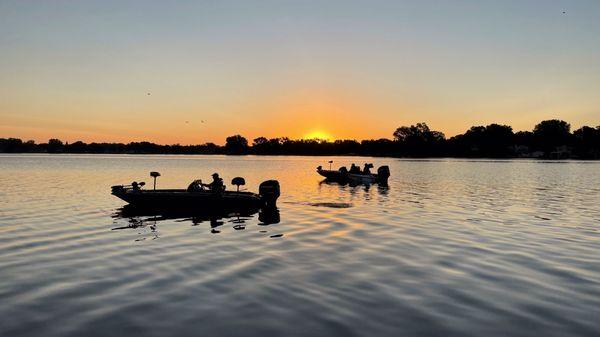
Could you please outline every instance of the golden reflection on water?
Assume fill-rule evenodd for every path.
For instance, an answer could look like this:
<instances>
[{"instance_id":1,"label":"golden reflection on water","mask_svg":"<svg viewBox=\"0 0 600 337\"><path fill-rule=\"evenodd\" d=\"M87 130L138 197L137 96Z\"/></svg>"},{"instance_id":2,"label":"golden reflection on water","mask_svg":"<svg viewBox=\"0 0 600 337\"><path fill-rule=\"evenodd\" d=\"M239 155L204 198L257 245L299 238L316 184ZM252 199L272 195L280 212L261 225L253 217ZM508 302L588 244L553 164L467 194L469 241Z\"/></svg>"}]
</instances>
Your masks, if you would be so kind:
<instances>
[{"instance_id":1,"label":"golden reflection on water","mask_svg":"<svg viewBox=\"0 0 600 337\"><path fill-rule=\"evenodd\" d=\"M235 335L242 331L250 335L395 335L526 336L551 335L594 335L597 331L596 309L599 305L600 270L597 257L600 214L599 163L583 162L544 163L533 161L402 160L387 158L335 157L118 156L106 155L0 155L0 271L0 317L11 317L0 325L0 335L105 335L124 330L156 335ZM235 176L243 176L251 192L264 180L278 179L282 188L277 214L254 213L217 216L192 215L172 218L159 215L122 215L123 202L109 194L111 185L150 180L149 171L159 171L158 188L185 188L193 179L207 179L218 171L228 184ZM389 187L324 184L314 169L333 158L335 166L372 162L376 165L388 164L391 170Z\"/></svg>"}]
</instances>

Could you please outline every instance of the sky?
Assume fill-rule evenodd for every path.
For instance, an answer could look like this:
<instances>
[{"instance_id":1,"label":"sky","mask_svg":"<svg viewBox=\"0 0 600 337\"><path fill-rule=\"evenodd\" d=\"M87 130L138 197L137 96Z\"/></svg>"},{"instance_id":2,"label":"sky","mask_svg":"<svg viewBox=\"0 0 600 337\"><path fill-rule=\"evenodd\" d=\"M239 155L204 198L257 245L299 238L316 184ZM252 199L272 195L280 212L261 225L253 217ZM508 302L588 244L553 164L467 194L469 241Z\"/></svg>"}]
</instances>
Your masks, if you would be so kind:
<instances>
[{"instance_id":1,"label":"sky","mask_svg":"<svg viewBox=\"0 0 600 337\"><path fill-rule=\"evenodd\" d=\"M227 136L240 133L251 140L257 136L301 138L362 139L391 138L396 127L423 122L449 136L465 132L470 126L497 123L512 125L515 130L531 130L540 120L558 118L570 122L573 128L600 123L600 1L509 0L397 1L62 1L0 0L0 138L13 137L42 142L54 137L68 141L150 141L158 143L197 144L207 142L222 144Z\"/></svg>"}]
</instances>

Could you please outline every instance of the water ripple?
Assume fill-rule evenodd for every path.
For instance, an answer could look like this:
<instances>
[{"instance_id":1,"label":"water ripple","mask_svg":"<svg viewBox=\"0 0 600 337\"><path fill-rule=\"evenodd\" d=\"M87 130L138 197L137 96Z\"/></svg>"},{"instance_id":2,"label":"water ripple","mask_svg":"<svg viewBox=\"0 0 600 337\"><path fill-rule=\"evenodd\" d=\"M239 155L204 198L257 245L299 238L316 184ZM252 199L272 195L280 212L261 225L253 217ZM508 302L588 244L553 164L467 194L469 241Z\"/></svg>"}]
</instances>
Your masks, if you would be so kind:
<instances>
[{"instance_id":1,"label":"water ripple","mask_svg":"<svg viewBox=\"0 0 600 337\"><path fill-rule=\"evenodd\" d=\"M139 156L71 156L14 155L1 157L0 196L0 318L0 336L100 336L113 335L178 336L217 335L240 336L387 336L410 335L443 336L597 336L600 301L600 212L599 163L567 162L560 165L531 161L411 160L357 158L333 158L340 163L373 161L376 165L389 164L392 172L389 187L322 184L314 169L322 159L309 157ZM244 175L251 191L263 180L278 178L283 190L277 214L231 214L218 217L123 215L120 201L109 195L109 186L145 177L150 170L161 170L160 186L185 186L192 179L219 171L225 178Z\"/></svg>"}]
</instances>

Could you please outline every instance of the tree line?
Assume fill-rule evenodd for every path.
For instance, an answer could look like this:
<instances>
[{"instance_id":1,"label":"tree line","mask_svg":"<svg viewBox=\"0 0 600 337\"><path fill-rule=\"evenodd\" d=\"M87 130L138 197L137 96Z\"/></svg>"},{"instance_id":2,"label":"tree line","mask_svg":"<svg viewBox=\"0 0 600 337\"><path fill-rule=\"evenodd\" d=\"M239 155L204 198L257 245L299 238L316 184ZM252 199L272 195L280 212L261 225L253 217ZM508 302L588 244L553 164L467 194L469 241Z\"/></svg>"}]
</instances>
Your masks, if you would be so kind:
<instances>
[{"instance_id":1,"label":"tree line","mask_svg":"<svg viewBox=\"0 0 600 337\"><path fill-rule=\"evenodd\" d=\"M509 125L491 124L484 126L473 126L464 133L447 139L442 132L432 130L424 123L408 126L402 126L396 129L392 139L381 138L361 141L351 140L328 141L319 139L298 139L257 137L250 144L247 138L237 135L227 137L224 145L209 143L198 145L160 145L149 142L113 143L86 143L79 141L69 143L54 139L38 144L31 140L25 142L16 138L0 138L0 152L7 153L109 153L132 154L217 154L240 155L250 154L263 155L355 155L405 157L457 157L480 158L516 158L520 157L560 159L572 158L587 159L600 159L600 126L593 127L585 126L571 132L570 124L561 120L554 119L542 121L531 131L514 132Z\"/></svg>"}]
</instances>

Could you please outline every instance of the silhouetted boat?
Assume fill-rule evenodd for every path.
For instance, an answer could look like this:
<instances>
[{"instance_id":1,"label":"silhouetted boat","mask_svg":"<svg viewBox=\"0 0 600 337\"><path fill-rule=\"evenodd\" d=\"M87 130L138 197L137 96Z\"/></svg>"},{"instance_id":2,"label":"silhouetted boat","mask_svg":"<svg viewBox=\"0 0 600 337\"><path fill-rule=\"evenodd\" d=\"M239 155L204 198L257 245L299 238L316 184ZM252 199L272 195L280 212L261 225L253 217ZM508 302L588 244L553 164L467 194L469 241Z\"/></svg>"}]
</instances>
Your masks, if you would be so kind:
<instances>
[{"instance_id":1,"label":"silhouetted boat","mask_svg":"<svg viewBox=\"0 0 600 337\"><path fill-rule=\"evenodd\" d=\"M268 207L276 207L276 202L280 194L280 189L278 181L274 180L269 180L260 184L258 194L250 192L240 191L238 185L238 191L226 191L216 192L209 190L168 189L163 189L143 190L144 183L137 183L135 182L130 185L116 185L111 188L112 194L128 203L137 207L160 209L208 209L229 210L246 209ZM239 178L233 179L239 182ZM151 176L155 178L157 174Z\"/></svg>"},{"instance_id":2,"label":"silhouetted boat","mask_svg":"<svg viewBox=\"0 0 600 337\"><path fill-rule=\"evenodd\" d=\"M326 178L327 180L332 181L343 183L351 182L369 184L373 183L386 184L390 175L390 171L388 166L382 166L377 169L377 174L369 173L355 172L357 173L350 173L344 166L338 170L324 170L321 166L317 166L317 173Z\"/></svg>"}]
</instances>

